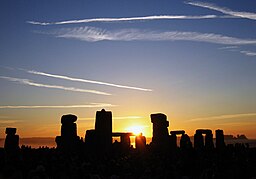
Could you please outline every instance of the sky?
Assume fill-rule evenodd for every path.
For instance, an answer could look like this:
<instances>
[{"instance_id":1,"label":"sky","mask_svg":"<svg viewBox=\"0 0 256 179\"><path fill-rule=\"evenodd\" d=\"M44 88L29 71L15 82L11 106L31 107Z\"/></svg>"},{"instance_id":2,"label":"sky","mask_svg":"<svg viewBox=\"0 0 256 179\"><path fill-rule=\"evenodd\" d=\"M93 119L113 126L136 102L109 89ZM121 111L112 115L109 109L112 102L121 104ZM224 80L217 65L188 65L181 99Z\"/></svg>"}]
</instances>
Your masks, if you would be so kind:
<instances>
[{"instance_id":1,"label":"sky","mask_svg":"<svg viewBox=\"0 0 256 179\"><path fill-rule=\"evenodd\" d=\"M60 119L62 115L71 113L78 116L77 126L79 136L84 137L86 129L94 129L95 113L103 108L113 113L113 132L126 132L138 128L148 137L152 137L152 125L150 119L150 113L165 113L170 123L169 131L183 129L190 135L194 134L196 129L203 128L214 130L223 129L225 134L244 134L250 138L256 138L255 128L256 124L256 12L256 1L245 0L241 1L185 1L175 0L171 1L135 0L124 1L120 0L107 1L89 0L68 1L64 0L50 1L51 0L37 1L32 0L14 1L2 0L0 4L0 18L1 22L0 39L0 137L5 137L5 127L18 127L17 133L22 137L54 137L60 134Z\"/></svg>"}]
</instances>

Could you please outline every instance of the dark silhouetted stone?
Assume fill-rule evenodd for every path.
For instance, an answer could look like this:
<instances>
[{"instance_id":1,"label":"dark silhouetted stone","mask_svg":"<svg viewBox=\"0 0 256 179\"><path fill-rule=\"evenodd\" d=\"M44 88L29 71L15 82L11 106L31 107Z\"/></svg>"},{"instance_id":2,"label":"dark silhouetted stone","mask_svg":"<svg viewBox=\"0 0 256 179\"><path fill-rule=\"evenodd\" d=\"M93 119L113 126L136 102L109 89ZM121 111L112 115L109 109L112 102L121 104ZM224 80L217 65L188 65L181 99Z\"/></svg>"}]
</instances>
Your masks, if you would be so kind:
<instances>
[{"instance_id":1,"label":"dark silhouetted stone","mask_svg":"<svg viewBox=\"0 0 256 179\"><path fill-rule=\"evenodd\" d=\"M62 124L66 124L75 123L77 120L77 116L76 116L72 114L66 114L68 115L63 115L61 118L61 122Z\"/></svg>"},{"instance_id":2,"label":"dark silhouetted stone","mask_svg":"<svg viewBox=\"0 0 256 179\"><path fill-rule=\"evenodd\" d=\"M15 135L16 133L16 128L6 128L5 133L8 135Z\"/></svg>"},{"instance_id":3,"label":"dark silhouetted stone","mask_svg":"<svg viewBox=\"0 0 256 179\"><path fill-rule=\"evenodd\" d=\"M207 129L198 129L197 128L196 133L194 136L194 148L197 149L201 149L205 148L208 149L212 149L214 148L213 139L213 135L211 130ZM204 139L203 134L205 134L205 141L204 143Z\"/></svg>"},{"instance_id":4,"label":"dark silhouetted stone","mask_svg":"<svg viewBox=\"0 0 256 179\"><path fill-rule=\"evenodd\" d=\"M121 147L124 151L128 150L130 147L130 136L134 136L135 135L131 132L116 132L111 134L113 135L111 136L116 137L120 137L120 141Z\"/></svg>"},{"instance_id":5,"label":"dark silhouetted stone","mask_svg":"<svg viewBox=\"0 0 256 179\"><path fill-rule=\"evenodd\" d=\"M142 132L140 135L135 137L135 146L137 151L144 151L146 146L146 137L142 135Z\"/></svg>"},{"instance_id":6,"label":"dark silhouetted stone","mask_svg":"<svg viewBox=\"0 0 256 179\"><path fill-rule=\"evenodd\" d=\"M197 130L195 135L194 136L194 148L197 149L203 149L204 147L204 139L202 133L202 132Z\"/></svg>"},{"instance_id":7,"label":"dark silhouetted stone","mask_svg":"<svg viewBox=\"0 0 256 179\"><path fill-rule=\"evenodd\" d=\"M103 108L101 111L97 111L96 114L95 130L97 138L98 147L102 149L103 150L108 150L111 148L112 142L112 115L111 111L105 111Z\"/></svg>"},{"instance_id":8,"label":"dark silhouetted stone","mask_svg":"<svg viewBox=\"0 0 256 179\"><path fill-rule=\"evenodd\" d=\"M218 129L218 130L215 131L216 139L216 147L217 149L221 149L225 148L224 135L224 134L223 130Z\"/></svg>"},{"instance_id":9,"label":"dark silhouetted stone","mask_svg":"<svg viewBox=\"0 0 256 179\"><path fill-rule=\"evenodd\" d=\"M183 130L177 130L175 131L171 131L170 134L179 135L185 134L185 131Z\"/></svg>"},{"instance_id":10,"label":"dark silhouetted stone","mask_svg":"<svg viewBox=\"0 0 256 179\"><path fill-rule=\"evenodd\" d=\"M170 134L171 134L170 137L170 145L171 149L173 149L177 148L177 135L181 135L180 144L180 148L191 148L192 146L192 144L188 135L184 133L186 132L183 130L178 130L176 131L171 131Z\"/></svg>"},{"instance_id":11,"label":"dark silhouetted stone","mask_svg":"<svg viewBox=\"0 0 256 179\"><path fill-rule=\"evenodd\" d=\"M212 131L210 129L209 131L205 133L205 148L208 150L210 150L214 148L213 137Z\"/></svg>"},{"instance_id":12,"label":"dark silhouetted stone","mask_svg":"<svg viewBox=\"0 0 256 179\"><path fill-rule=\"evenodd\" d=\"M152 145L159 149L164 149L168 148L169 140L169 136L168 131L169 121L167 121L167 117L166 115L161 113L156 113L158 114L151 114L151 121L153 124L153 130Z\"/></svg>"},{"instance_id":13,"label":"dark silhouetted stone","mask_svg":"<svg viewBox=\"0 0 256 179\"><path fill-rule=\"evenodd\" d=\"M183 149L191 149L192 147L192 141L191 143L190 138L187 134L183 133L185 134L182 134L180 141L180 148Z\"/></svg>"},{"instance_id":14,"label":"dark silhouetted stone","mask_svg":"<svg viewBox=\"0 0 256 179\"><path fill-rule=\"evenodd\" d=\"M5 133L7 134L6 137L4 145L4 150L5 148L6 152L11 153L16 153L19 149L19 136L14 134L16 134L16 128L6 128L6 129Z\"/></svg>"},{"instance_id":15,"label":"dark silhouetted stone","mask_svg":"<svg viewBox=\"0 0 256 179\"><path fill-rule=\"evenodd\" d=\"M61 136L57 136L55 140L57 145L57 148L61 149L65 151L72 151L77 150L78 146L80 142L80 138L77 135L77 126L75 122L76 122L77 118L77 116L70 114L66 115L63 115L61 118L61 124L62 122L61 131Z\"/></svg>"}]
</instances>

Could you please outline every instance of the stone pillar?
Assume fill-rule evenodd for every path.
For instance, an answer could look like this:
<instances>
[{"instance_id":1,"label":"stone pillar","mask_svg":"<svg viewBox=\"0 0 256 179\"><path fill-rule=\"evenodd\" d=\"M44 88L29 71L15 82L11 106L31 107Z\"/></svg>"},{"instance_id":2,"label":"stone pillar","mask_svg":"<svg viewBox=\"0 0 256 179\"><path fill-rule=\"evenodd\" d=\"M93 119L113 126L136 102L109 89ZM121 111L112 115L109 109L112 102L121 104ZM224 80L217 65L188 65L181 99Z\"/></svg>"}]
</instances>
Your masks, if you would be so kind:
<instances>
[{"instance_id":1,"label":"stone pillar","mask_svg":"<svg viewBox=\"0 0 256 179\"><path fill-rule=\"evenodd\" d=\"M121 142L120 140L122 148L125 149L129 149L130 147L130 137L129 133L125 134L125 133L121 135Z\"/></svg>"},{"instance_id":2,"label":"stone pillar","mask_svg":"<svg viewBox=\"0 0 256 179\"><path fill-rule=\"evenodd\" d=\"M101 111L97 111L96 115L95 130L95 131L97 138L98 147L105 150L109 150L111 148L112 144L112 115L111 111L105 111L103 108Z\"/></svg>"},{"instance_id":3,"label":"stone pillar","mask_svg":"<svg viewBox=\"0 0 256 179\"><path fill-rule=\"evenodd\" d=\"M61 136L57 136L55 140L57 144L57 148L64 149L62 150L69 151L76 150L80 141L80 139L77 135L77 126L76 124L77 116L70 114L66 115L63 115L61 119L62 126L61 127Z\"/></svg>"},{"instance_id":4,"label":"stone pillar","mask_svg":"<svg viewBox=\"0 0 256 179\"><path fill-rule=\"evenodd\" d=\"M194 136L194 148L197 149L203 149L204 147L204 141L202 133L200 130L197 130L195 135Z\"/></svg>"},{"instance_id":5,"label":"stone pillar","mask_svg":"<svg viewBox=\"0 0 256 179\"><path fill-rule=\"evenodd\" d=\"M152 142L153 146L154 146L159 149L166 148L168 148L169 144L169 136L168 131L169 121L167 121L167 117L166 115L161 113L156 113L158 114L151 114L151 121L153 124L153 133Z\"/></svg>"},{"instance_id":6,"label":"stone pillar","mask_svg":"<svg viewBox=\"0 0 256 179\"><path fill-rule=\"evenodd\" d=\"M170 137L170 143L171 149L177 148L177 135L184 135L185 133L185 131L183 130L177 130L175 131L171 131L170 134L171 134Z\"/></svg>"},{"instance_id":7,"label":"stone pillar","mask_svg":"<svg viewBox=\"0 0 256 179\"><path fill-rule=\"evenodd\" d=\"M223 130L218 129L218 130L215 131L216 137L216 149L221 149L225 148L224 135L224 134Z\"/></svg>"},{"instance_id":8,"label":"stone pillar","mask_svg":"<svg viewBox=\"0 0 256 179\"><path fill-rule=\"evenodd\" d=\"M141 135L143 134L141 133L140 135L135 137L135 144L136 150L140 151L144 151L146 146L146 137Z\"/></svg>"},{"instance_id":9,"label":"stone pillar","mask_svg":"<svg viewBox=\"0 0 256 179\"><path fill-rule=\"evenodd\" d=\"M176 134L171 134L170 137L170 145L171 149L176 149L178 147L177 144L177 138Z\"/></svg>"},{"instance_id":10,"label":"stone pillar","mask_svg":"<svg viewBox=\"0 0 256 179\"><path fill-rule=\"evenodd\" d=\"M213 139L213 135L211 130L209 130L206 132L205 139L205 148L209 150L213 149L214 148Z\"/></svg>"},{"instance_id":11,"label":"stone pillar","mask_svg":"<svg viewBox=\"0 0 256 179\"><path fill-rule=\"evenodd\" d=\"M6 129L5 133L7 134L6 137L5 141L4 146L5 151L9 153L17 152L19 149L19 135L15 135L16 133L16 128L6 128Z\"/></svg>"},{"instance_id":12,"label":"stone pillar","mask_svg":"<svg viewBox=\"0 0 256 179\"><path fill-rule=\"evenodd\" d=\"M183 149L188 149L192 148L192 144L190 140L190 138L187 134L183 133L185 134L182 134L180 142L180 148Z\"/></svg>"}]
</instances>

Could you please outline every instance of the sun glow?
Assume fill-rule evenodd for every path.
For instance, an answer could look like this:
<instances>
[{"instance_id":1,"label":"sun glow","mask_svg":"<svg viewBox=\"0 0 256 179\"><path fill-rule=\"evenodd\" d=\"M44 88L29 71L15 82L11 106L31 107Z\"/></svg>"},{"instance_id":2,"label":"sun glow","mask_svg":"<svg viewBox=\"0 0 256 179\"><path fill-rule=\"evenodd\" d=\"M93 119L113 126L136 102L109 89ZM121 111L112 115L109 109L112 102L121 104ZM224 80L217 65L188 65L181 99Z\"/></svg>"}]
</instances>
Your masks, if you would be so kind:
<instances>
[{"instance_id":1,"label":"sun glow","mask_svg":"<svg viewBox=\"0 0 256 179\"><path fill-rule=\"evenodd\" d=\"M126 129L127 132L131 132L135 135L141 135L139 134L144 133L144 128L146 127L142 126L131 126Z\"/></svg>"}]
</instances>

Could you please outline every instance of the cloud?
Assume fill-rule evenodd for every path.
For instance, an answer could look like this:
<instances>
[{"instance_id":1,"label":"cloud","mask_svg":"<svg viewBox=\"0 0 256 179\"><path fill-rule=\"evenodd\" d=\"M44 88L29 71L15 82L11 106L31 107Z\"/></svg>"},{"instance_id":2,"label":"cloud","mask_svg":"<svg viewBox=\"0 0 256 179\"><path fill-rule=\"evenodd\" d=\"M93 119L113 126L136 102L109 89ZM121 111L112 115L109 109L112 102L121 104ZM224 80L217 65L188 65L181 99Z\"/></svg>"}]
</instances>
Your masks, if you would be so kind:
<instances>
[{"instance_id":1,"label":"cloud","mask_svg":"<svg viewBox=\"0 0 256 179\"><path fill-rule=\"evenodd\" d=\"M42 22L32 21L28 21L26 22L35 25L54 25L71 24L85 23L98 22L117 22L132 21L136 21L155 20L163 20L182 19L208 19L217 18L217 16L215 15L203 15L195 16L177 15L155 15L151 16L133 17L111 18L95 18L87 19L75 20L71 20L55 22Z\"/></svg>"},{"instance_id":2,"label":"cloud","mask_svg":"<svg viewBox=\"0 0 256 179\"><path fill-rule=\"evenodd\" d=\"M105 103L92 103L88 104L72 105L67 105L55 106L51 105L45 106L32 105L34 106L0 106L0 109L29 109L46 108L91 108L108 107L115 107L116 105L109 104Z\"/></svg>"},{"instance_id":3,"label":"cloud","mask_svg":"<svg viewBox=\"0 0 256 179\"><path fill-rule=\"evenodd\" d=\"M41 72L36 71L32 70L24 70L27 72L31 74L40 75L50 77L61 79L72 81L82 82L85 83L89 83L103 85L115 87L120 88L130 89L134 90L147 91L152 91L152 89L148 89L137 87L122 85L110 83L98 81L92 80L83 79L79 78L75 78L67 76L53 74Z\"/></svg>"},{"instance_id":4,"label":"cloud","mask_svg":"<svg viewBox=\"0 0 256 179\"><path fill-rule=\"evenodd\" d=\"M166 31L162 32L145 30L135 29L124 29L109 31L103 29L92 27L79 27L75 28L64 28L56 31L51 34L55 36L60 38L75 39L90 42L94 42L106 40L111 41L190 41L203 42L219 44L232 45L243 45L256 44L256 39L243 39L211 33L188 32L178 31Z\"/></svg>"},{"instance_id":5,"label":"cloud","mask_svg":"<svg viewBox=\"0 0 256 179\"><path fill-rule=\"evenodd\" d=\"M246 12L238 11L234 11L224 7L220 7L215 5L215 4L200 2L198 2L188 1L184 3L189 4L195 6L206 8L220 12L224 14L230 15L235 17L251 19L252 20L256 20L256 13Z\"/></svg>"},{"instance_id":6,"label":"cloud","mask_svg":"<svg viewBox=\"0 0 256 179\"><path fill-rule=\"evenodd\" d=\"M32 86L47 88L55 89L59 89L63 90L76 92L89 93L97 94L102 95L111 95L111 94L104 92L93 90L82 89L73 87L67 87L55 85L50 85L46 84L36 83L30 80L26 79L14 78L10 77L0 76L0 78L10 81L15 82L19 82L21 84Z\"/></svg>"},{"instance_id":7,"label":"cloud","mask_svg":"<svg viewBox=\"0 0 256 179\"><path fill-rule=\"evenodd\" d=\"M240 53L245 54L247 56L256 56L256 52L246 51L240 51Z\"/></svg>"},{"instance_id":8,"label":"cloud","mask_svg":"<svg viewBox=\"0 0 256 179\"><path fill-rule=\"evenodd\" d=\"M7 124L5 125L11 124L20 123L24 121L22 120L0 120L0 124Z\"/></svg>"},{"instance_id":9,"label":"cloud","mask_svg":"<svg viewBox=\"0 0 256 179\"><path fill-rule=\"evenodd\" d=\"M230 49L232 50L233 49L237 49L239 47L237 46L228 46L224 47L220 47L219 49L221 50Z\"/></svg>"},{"instance_id":10,"label":"cloud","mask_svg":"<svg viewBox=\"0 0 256 179\"><path fill-rule=\"evenodd\" d=\"M233 114L227 115L213 116L200 118L196 118L188 120L188 121L195 122L200 121L204 121L219 120L225 119L238 118L247 117L256 116L256 113L245 113L243 114Z\"/></svg>"}]
</instances>

